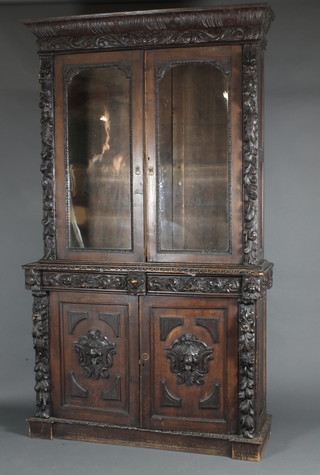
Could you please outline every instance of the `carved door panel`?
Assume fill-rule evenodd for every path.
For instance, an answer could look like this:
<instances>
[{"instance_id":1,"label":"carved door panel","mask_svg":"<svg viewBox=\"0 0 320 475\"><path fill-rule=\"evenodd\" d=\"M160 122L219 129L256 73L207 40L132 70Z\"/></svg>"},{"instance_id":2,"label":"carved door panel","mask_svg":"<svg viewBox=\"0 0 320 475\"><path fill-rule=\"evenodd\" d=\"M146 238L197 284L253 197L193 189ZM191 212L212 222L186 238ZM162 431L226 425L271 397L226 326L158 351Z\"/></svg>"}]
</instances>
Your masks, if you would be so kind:
<instances>
[{"instance_id":1,"label":"carved door panel","mask_svg":"<svg viewBox=\"0 0 320 475\"><path fill-rule=\"evenodd\" d=\"M237 379L237 338L236 331L237 301L233 299L214 298L156 297L146 297L143 304L142 321L142 402L144 426L152 428L228 433L236 433Z\"/></svg>"},{"instance_id":2,"label":"carved door panel","mask_svg":"<svg viewBox=\"0 0 320 475\"><path fill-rule=\"evenodd\" d=\"M127 424L136 423L138 419L138 392L139 388L138 363L137 298L128 296L107 296L100 294L93 295L77 293L61 293L52 293L51 302L52 323L51 328L52 349L51 350L54 415L74 419Z\"/></svg>"}]
</instances>

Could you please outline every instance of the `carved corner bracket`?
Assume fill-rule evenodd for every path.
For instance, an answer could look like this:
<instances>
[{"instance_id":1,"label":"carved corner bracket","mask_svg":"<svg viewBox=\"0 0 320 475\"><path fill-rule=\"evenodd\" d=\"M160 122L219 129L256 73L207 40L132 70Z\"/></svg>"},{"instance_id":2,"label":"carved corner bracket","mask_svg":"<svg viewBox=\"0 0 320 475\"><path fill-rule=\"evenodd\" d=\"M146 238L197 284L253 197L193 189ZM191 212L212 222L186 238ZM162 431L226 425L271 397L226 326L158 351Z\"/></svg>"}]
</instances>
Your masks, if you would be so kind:
<instances>
[{"instance_id":1,"label":"carved corner bracket","mask_svg":"<svg viewBox=\"0 0 320 475\"><path fill-rule=\"evenodd\" d=\"M243 301L253 301L261 299L264 295L267 289L269 289L272 287L273 279L273 266L271 263L266 270L262 271L255 275L243 275L242 280L242 297Z\"/></svg>"}]
</instances>

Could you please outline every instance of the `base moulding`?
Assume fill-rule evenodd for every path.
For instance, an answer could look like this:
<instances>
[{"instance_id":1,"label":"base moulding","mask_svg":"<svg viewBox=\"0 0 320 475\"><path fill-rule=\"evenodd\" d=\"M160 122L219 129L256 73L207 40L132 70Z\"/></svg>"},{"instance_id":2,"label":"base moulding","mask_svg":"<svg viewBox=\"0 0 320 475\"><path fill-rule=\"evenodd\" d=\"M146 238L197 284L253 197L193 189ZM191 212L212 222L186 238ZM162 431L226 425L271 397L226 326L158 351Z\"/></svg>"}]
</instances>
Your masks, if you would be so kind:
<instances>
[{"instance_id":1,"label":"base moulding","mask_svg":"<svg viewBox=\"0 0 320 475\"><path fill-rule=\"evenodd\" d=\"M271 421L272 416L268 415L260 433L252 439L248 439L235 435L184 432L160 430L145 429L89 422L78 421L58 418L51 418L47 419L33 418L28 419L30 437L50 439L56 438L123 445L169 450L182 451L226 456L236 459L251 461L260 461L266 443L270 435Z\"/></svg>"}]
</instances>

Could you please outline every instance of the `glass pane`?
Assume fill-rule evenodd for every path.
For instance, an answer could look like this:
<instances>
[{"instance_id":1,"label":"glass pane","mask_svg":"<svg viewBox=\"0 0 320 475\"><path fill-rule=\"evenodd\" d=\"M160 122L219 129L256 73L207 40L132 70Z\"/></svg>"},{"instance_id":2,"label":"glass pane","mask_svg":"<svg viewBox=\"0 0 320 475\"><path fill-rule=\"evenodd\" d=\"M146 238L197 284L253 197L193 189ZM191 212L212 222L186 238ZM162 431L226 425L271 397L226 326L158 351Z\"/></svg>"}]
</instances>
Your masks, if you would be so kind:
<instances>
[{"instance_id":1,"label":"glass pane","mask_svg":"<svg viewBox=\"0 0 320 475\"><path fill-rule=\"evenodd\" d=\"M70 248L89 248L115 250L128 250L132 248L132 232L130 153L130 79L126 77L126 72L117 66L81 69L73 77L69 85L67 97L68 121L68 150L70 194L69 198Z\"/></svg>"},{"instance_id":2,"label":"glass pane","mask_svg":"<svg viewBox=\"0 0 320 475\"><path fill-rule=\"evenodd\" d=\"M158 172L158 250L179 252L194 251L221 252L229 250L230 233L229 228L229 187L228 183L229 165L228 138L228 76L213 63L203 62L175 64L165 70L158 79L158 94L157 103L159 127L158 132L157 168Z\"/></svg>"}]
</instances>

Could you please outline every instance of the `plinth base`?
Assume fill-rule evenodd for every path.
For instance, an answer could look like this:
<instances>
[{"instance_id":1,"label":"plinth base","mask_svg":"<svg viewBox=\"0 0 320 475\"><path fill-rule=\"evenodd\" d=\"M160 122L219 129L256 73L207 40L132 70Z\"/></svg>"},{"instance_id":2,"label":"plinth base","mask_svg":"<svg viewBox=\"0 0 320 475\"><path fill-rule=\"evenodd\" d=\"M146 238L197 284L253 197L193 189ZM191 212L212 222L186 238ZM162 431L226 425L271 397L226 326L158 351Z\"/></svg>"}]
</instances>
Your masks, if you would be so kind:
<instances>
[{"instance_id":1,"label":"plinth base","mask_svg":"<svg viewBox=\"0 0 320 475\"><path fill-rule=\"evenodd\" d=\"M65 439L134 446L199 453L228 456L237 459L252 461L260 461L265 446L270 434L271 416L267 415L263 428L258 436L252 439L248 439L234 435L182 432L153 430L71 420L55 418L44 419L34 418L28 419L30 437L51 439L55 437Z\"/></svg>"}]
</instances>

